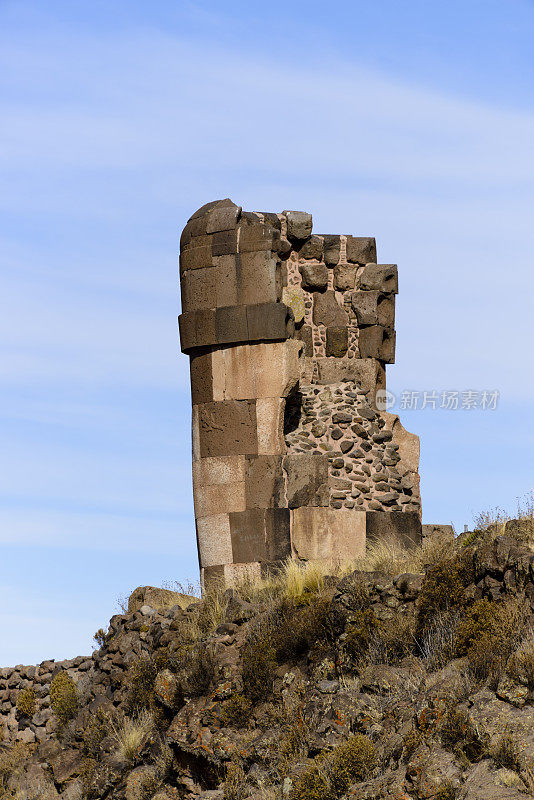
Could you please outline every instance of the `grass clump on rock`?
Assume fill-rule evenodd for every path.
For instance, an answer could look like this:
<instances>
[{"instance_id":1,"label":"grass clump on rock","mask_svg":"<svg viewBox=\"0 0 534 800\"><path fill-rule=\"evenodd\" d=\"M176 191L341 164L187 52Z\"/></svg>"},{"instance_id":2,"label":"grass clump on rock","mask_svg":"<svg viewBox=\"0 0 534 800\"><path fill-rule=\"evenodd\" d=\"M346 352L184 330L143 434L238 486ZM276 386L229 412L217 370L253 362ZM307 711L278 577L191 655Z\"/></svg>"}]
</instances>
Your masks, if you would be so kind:
<instances>
[{"instance_id":1,"label":"grass clump on rock","mask_svg":"<svg viewBox=\"0 0 534 800\"><path fill-rule=\"evenodd\" d=\"M378 765L378 754L375 746L370 739L362 734L354 734L336 747L327 755L317 758L311 766L294 780L292 792L292 800L336 800L340 797L354 784L362 781L369 777Z\"/></svg>"}]
</instances>

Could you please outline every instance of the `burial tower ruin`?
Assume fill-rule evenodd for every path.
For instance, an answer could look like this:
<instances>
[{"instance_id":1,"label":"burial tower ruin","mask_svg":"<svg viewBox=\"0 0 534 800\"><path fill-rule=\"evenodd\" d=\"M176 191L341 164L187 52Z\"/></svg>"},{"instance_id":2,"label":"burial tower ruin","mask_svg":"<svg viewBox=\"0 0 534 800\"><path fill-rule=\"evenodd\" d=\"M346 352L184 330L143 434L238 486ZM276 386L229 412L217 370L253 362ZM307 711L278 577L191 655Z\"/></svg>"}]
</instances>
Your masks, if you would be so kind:
<instances>
[{"instance_id":1,"label":"burial tower ruin","mask_svg":"<svg viewBox=\"0 0 534 800\"><path fill-rule=\"evenodd\" d=\"M422 535L418 468L420 439L404 429L397 416L380 409L376 393L386 388L386 365L395 361L395 297L398 290L397 265L377 263L375 238L338 235L313 235L311 214L293 211L278 213L247 212L228 199L208 203L192 215L180 237L180 270L182 313L179 318L181 350L189 355L192 393L193 485L199 559L203 583L219 577L227 583L274 568L288 557L307 560L356 558L364 553L366 538L393 534L414 540Z\"/></svg>"}]
</instances>

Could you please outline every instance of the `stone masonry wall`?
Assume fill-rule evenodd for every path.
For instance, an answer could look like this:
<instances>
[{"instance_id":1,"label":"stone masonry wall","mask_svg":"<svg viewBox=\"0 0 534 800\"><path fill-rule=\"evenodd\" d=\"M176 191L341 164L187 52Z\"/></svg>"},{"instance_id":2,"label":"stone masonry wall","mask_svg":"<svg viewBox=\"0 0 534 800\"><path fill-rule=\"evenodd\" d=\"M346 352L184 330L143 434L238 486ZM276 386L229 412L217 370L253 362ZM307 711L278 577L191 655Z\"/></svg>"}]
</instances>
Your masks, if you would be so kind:
<instances>
[{"instance_id":1,"label":"stone masonry wall","mask_svg":"<svg viewBox=\"0 0 534 800\"><path fill-rule=\"evenodd\" d=\"M245 212L229 199L208 204L192 215L181 236L180 270L182 313L179 320L182 351L190 356L192 401L194 502L202 580L222 578L228 582L274 567L286 558L354 558L362 554L369 529L378 529L373 514L411 514L413 538L420 537L419 438L405 431L397 417L377 409L376 392L386 387L385 367L395 359L395 296L398 290L397 266L378 264L374 237L313 235L311 214L289 211L278 214Z\"/></svg>"}]
</instances>

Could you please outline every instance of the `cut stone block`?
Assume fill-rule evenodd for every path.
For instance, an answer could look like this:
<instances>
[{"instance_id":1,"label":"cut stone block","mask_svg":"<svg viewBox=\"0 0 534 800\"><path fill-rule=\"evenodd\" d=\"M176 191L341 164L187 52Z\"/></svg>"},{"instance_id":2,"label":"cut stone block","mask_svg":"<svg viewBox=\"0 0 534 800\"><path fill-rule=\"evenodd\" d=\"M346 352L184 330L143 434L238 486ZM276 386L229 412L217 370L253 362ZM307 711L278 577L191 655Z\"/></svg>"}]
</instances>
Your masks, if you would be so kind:
<instances>
[{"instance_id":1,"label":"cut stone block","mask_svg":"<svg viewBox=\"0 0 534 800\"><path fill-rule=\"evenodd\" d=\"M361 237L347 236L346 246L347 260L350 262L361 264L376 263L377 255L375 238L371 237Z\"/></svg>"},{"instance_id":2,"label":"cut stone block","mask_svg":"<svg viewBox=\"0 0 534 800\"><path fill-rule=\"evenodd\" d=\"M247 307L242 305L221 308L217 308L215 315L216 337L216 341L220 344L228 344L238 342L245 342L248 340Z\"/></svg>"},{"instance_id":3,"label":"cut stone block","mask_svg":"<svg viewBox=\"0 0 534 800\"><path fill-rule=\"evenodd\" d=\"M245 464L246 456L242 455L235 456L226 456L202 458L197 461L193 464L193 479L195 486L234 484L245 480Z\"/></svg>"},{"instance_id":4,"label":"cut stone block","mask_svg":"<svg viewBox=\"0 0 534 800\"><path fill-rule=\"evenodd\" d=\"M224 513L244 511L247 507L245 489L245 484L242 480L234 483L195 485L194 490L194 503L195 515L198 520L204 517L208 517Z\"/></svg>"},{"instance_id":5,"label":"cut stone block","mask_svg":"<svg viewBox=\"0 0 534 800\"><path fill-rule=\"evenodd\" d=\"M387 293L398 293L398 276L397 265L392 264L384 265L379 265L372 263L367 263L358 279L358 288L364 290L376 290Z\"/></svg>"},{"instance_id":6,"label":"cut stone block","mask_svg":"<svg viewBox=\"0 0 534 800\"><path fill-rule=\"evenodd\" d=\"M302 506L328 506L329 502L328 473L328 457L314 454L289 454L284 457L283 466L286 476L286 487L287 507L296 508Z\"/></svg>"},{"instance_id":7,"label":"cut stone block","mask_svg":"<svg viewBox=\"0 0 534 800\"><path fill-rule=\"evenodd\" d=\"M206 233L212 233L222 231L231 230L235 228L242 212L242 208L232 204L231 206L215 208L206 215Z\"/></svg>"},{"instance_id":8,"label":"cut stone block","mask_svg":"<svg viewBox=\"0 0 534 800\"><path fill-rule=\"evenodd\" d=\"M267 303L276 303L278 296L278 289L277 262L268 249L240 254L239 260L238 274L239 300L241 304L248 305Z\"/></svg>"},{"instance_id":9,"label":"cut stone block","mask_svg":"<svg viewBox=\"0 0 534 800\"><path fill-rule=\"evenodd\" d=\"M331 267L336 265L339 261L340 255L340 251L341 237L338 235L325 235L323 238L323 257L326 264Z\"/></svg>"},{"instance_id":10,"label":"cut stone block","mask_svg":"<svg viewBox=\"0 0 534 800\"><path fill-rule=\"evenodd\" d=\"M378 324L378 300L381 294L377 291L361 291L359 290L352 293L351 298L351 305L356 315L357 321L359 326L370 325L374 325Z\"/></svg>"},{"instance_id":11,"label":"cut stone block","mask_svg":"<svg viewBox=\"0 0 534 800\"><path fill-rule=\"evenodd\" d=\"M326 289L328 284L328 268L323 264L301 263L299 267L302 279L302 287L309 291L321 291Z\"/></svg>"},{"instance_id":12,"label":"cut stone block","mask_svg":"<svg viewBox=\"0 0 534 800\"><path fill-rule=\"evenodd\" d=\"M254 454L258 452L258 441L255 402L250 400L228 401L206 403L198 406L200 443L200 457L220 456L243 454Z\"/></svg>"},{"instance_id":13,"label":"cut stone block","mask_svg":"<svg viewBox=\"0 0 534 800\"><path fill-rule=\"evenodd\" d=\"M312 232L312 215L306 212L292 211L284 211L287 221L287 235L288 239L293 240L302 241L308 238Z\"/></svg>"},{"instance_id":14,"label":"cut stone block","mask_svg":"<svg viewBox=\"0 0 534 800\"><path fill-rule=\"evenodd\" d=\"M195 309L215 308L217 304L216 289L216 274L213 267L209 267L189 271L182 275L182 299L184 303L183 308L184 311Z\"/></svg>"},{"instance_id":15,"label":"cut stone block","mask_svg":"<svg viewBox=\"0 0 534 800\"><path fill-rule=\"evenodd\" d=\"M236 229L220 231L212 235L212 256L223 256L237 253L237 231Z\"/></svg>"},{"instance_id":16,"label":"cut stone block","mask_svg":"<svg viewBox=\"0 0 534 800\"><path fill-rule=\"evenodd\" d=\"M348 347L348 327L328 327L326 330L326 356L341 358L346 355Z\"/></svg>"},{"instance_id":17,"label":"cut stone block","mask_svg":"<svg viewBox=\"0 0 534 800\"><path fill-rule=\"evenodd\" d=\"M196 347L196 321L195 312L191 311L180 314L179 319L178 317L181 351L186 352Z\"/></svg>"},{"instance_id":18,"label":"cut stone block","mask_svg":"<svg viewBox=\"0 0 534 800\"><path fill-rule=\"evenodd\" d=\"M276 398L259 398L256 402L257 434L257 453L264 455L275 455L285 453L286 448L283 431L285 400L280 399Z\"/></svg>"},{"instance_id":19,"label":"cut stone block","mask_svg":"<svg viewBox=\"0 0 534 800\"><path fill-rule=\"evenodd\" d=\"M394 294L380 294L378 299L377 314L377 318L378 324L390 329L394 329L395 323L395 298Z\"/></svg>"},{"instance_id":20,"label":"cut stone block","mask_svg":"<svg viewBox=\"0 0 534 800\"><path fill-rule=\"evenodd\" d=\"M354 289L356 278L357 267L349 264L339 264L334 267L334 289L341 291L344 291Z\"/></svg>"},{"instance_id":21,"label":"cut stone block","mask_svg":"<svg viewBox=\"0 0 534 800\"><path fill-rule=\"evenodd\" d=\"M300 329L297 330L295 335L297 339L303 343L303 352L305 357L312 357L314 352L313 343L313 335L311 326L307 325L303 325Z\"/></svg>"},{"instance_id":22,"label":"cut stone block","mask_svg":"<svg viewBox=\"0 0 534 800\"><path fill-rule=\"evenodd\" d=\"M291 317L287 308L283 303L263 303L256 305L250 305L246 306L247 319L248 325L248 337L250 341L263 340L283 340L289 338L294 330L291 329Z\"/></svg>"},{"instance_id":23,"label":"cut stone block","mask_svg":"<svg viewBox=\"0 0 534 800\"><path fill-rule=\"evenodd\" d=\"M190 220L194 220L204 216L210 212L215 209L224 208L238 208L229 197L221 200L212 201L205 204L196 211L190 218Z\"/></svg>"},{"instance_id":24,"label":"cut stone block","mask_svg":"<svg viewBox=\"0 0 534 800\"><path fill-rule=\"evenodd\" d=\"M232 543L229 514L220 513L216 515L204 517L196 521L198 552L201 567L209 567L233 562Z\"/></svg>"},{"instance_id":25,"label":"cut stone block","mask_svg":"<svg viewBox=\"0 0 534 800\"><path fill-rule=\"evenodd\" d=\"M335 292L331 290L321 293L314 293L313 318L313 322L316 326L320 324L326 327L343 327L348 325L348 317L347 313L339 304L336 299Z\"/></svg>"},{"instance_id":26,"label":"cut stone block","mask_svg":"<svg viewBox=\"0 0 534 800\"><path fill-rule=\"evenodd\" d=\"M347 381L356 381L363 389L375 395L378 372L378 362L374 359L345 359L317 358L317 383L322 384L329 384Z\"/></svg>"},{"instance_id":27,"label":"cut stone block","mask_svg":"<svg viewBox=\"0 0 534 800\"><path fill-rule=\"evenodd\" d=\"M236 263L240 257L235 255L228 255L214 258L214 265L211 271L214 279L216 296L215 307L225 307L238 305L238 294L237 271Z\"/></svg>"},{"instance_id":28,"label":"cut stone block","mask_svg":"<svg viewBox=\"0 0 534 800\"><path fill-rule=\"evenodd\" d=\"M376 541L396 539L404 546L417 546L421 544L422 538L422 529L420 515L416 512L381 512L367 512L367 539L370 541Z\"/></svg>"},{"instance_id":29,"label":"cut stone block","mask_svg":"<svg viewBox=\"0 0 534 800\"><path fill-rule=\"evenodd\" d=\"M180 271L182 272L195 269L209 267L213 265L212 256L212 251L211 242L195 246L194 244L197 240L193 239L191 245L184 249L180 254Z\"/></svg>"},{"instance_id":30,"label":"cut stone block","mask_svg":"<svg viewBox=\"0 0 534 800\"><path fill-rule=\"evenodd\" d=\"M313 259L320 261L322 257L322 249L323 245L322 238L318 236L312 235L302 246L299 251L299 258L308 259Z\"/></svg>"},{"instance_id":31,"label":"cut stone block","mask_svg":"<svg viewBox=\"0 0 534 800\"><path fill-rule=\"evenodd\" d=\"M365 555L366 531L366 512L353 509L342 509L302 507L291 510L291 536L292 550L298 558L309 560L351 560Z\"/></svg>"},{"instance_id":32,"label":"cut stone block","mask_svg":"<svg viewBox=\"0 0 534 800\"><path fill-rule=\"evenodd\" d=\"M390 329L384 328L378 324L372 326L364 327L359 330L358 345L361 358L375 358L388 363L393 363L395 355L395 333Z\"/></svg>"},{"instance_id":33,"label":"cut stone block","mask_svg":"<svg viewBox=\"0 0 534 800\"><path fill-rule=\"evenodd\" d=\"M214 351L212 355L213 387L213 400L238 399L251 399L265 397L273 397L280 398L286 396L297 383L301 373L301 345L292 339L282 342L270 342L235 346Z\"/></svg>"},{"instance_id":34,"label":"cut stone block","mask_svg":"<svg viewBox=\"0 0 534 800\"><path fill-rule=\"evenodd\" d=\"M195 332L196 346L201 347L210 346L216 343L216 313L215 309L198 309L193 312L195 321Z\"/></svg>"},{"instance_id":35,"label":"cut stone block","mask_svg":"<svg viewBox=\"0 0 534 800\"><path fill-rule=\"evenodd\" d=\"M273 250L275 239L274 235L279 233L269 225L258 222L245 221L238 227L239 235L239 252L242 253L263 250Z\"/></svg>"},{"instance_id":36,"label":"cut stone block","mask_svg":"<svg viewBox=\"0 0 534 800\"><path fill-rule=\"evenodd\" d=\"M212 352L190 355L190 370L191 386L192 404L204 403L213 401Z\"/></svg>"},{"instance_id":37,"label":"cut stone block","mask_svg":"<svg viewBox=\"0 0 534 800\"><path fill-rule=\"evenodd\" d=\"M272 509L248 509L243 512L229 514L230 522L233 560L236 563L244 563L259 560L277 561L286 558L291 554L290 531L290 509L274 508Z\"/></svg>"},{"instance_id":38,"label":"cut stone block","mask_svg":"<svg viewBox=\"0 0 534 800\"><path fill-rule=\"evenodd\" d=\"M246 508L263 508L286 507L283 490L282 456L262 455L258 456L246 456L245 467Z\"/></svg>"}]
</instances>

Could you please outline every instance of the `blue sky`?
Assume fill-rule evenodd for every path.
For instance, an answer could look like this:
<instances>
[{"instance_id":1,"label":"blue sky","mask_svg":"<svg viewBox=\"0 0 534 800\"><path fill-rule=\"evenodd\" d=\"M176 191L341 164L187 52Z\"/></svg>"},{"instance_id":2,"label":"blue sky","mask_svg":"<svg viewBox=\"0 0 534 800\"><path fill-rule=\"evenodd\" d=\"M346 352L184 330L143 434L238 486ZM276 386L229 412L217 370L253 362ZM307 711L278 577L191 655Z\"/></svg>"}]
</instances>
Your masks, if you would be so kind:
<instances>
[{"instance_id":1,"label":"blue sky","mask_svg":"<svg viewBox=\"0 0 534 800\"><path fill-rule=\"evenodd\" d=\"M471 523L476 513L498 505L511 510L534 487L534 377L532 367L534 140L533 2L359 2L176 2L135 0L18 2L0 1L0 273L2 305L0 351L0 594L3 618L0 665L90 653L92 635L117 609L117 600L138 585L197 578L191 494L188 371L177 341L179 230L203 202L227 196L251 210L311 210L316 231L376 235L380 261L399 263L400 289L397 306L397 364L388 371L391 390L500 390L498 411L403 411L402 422L422 438L421 474L425 522Z\"/></svg>"}]
</instances>

